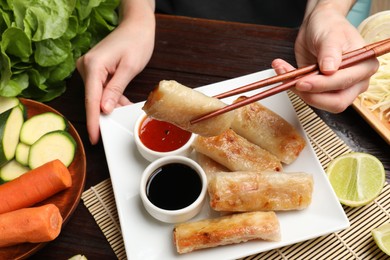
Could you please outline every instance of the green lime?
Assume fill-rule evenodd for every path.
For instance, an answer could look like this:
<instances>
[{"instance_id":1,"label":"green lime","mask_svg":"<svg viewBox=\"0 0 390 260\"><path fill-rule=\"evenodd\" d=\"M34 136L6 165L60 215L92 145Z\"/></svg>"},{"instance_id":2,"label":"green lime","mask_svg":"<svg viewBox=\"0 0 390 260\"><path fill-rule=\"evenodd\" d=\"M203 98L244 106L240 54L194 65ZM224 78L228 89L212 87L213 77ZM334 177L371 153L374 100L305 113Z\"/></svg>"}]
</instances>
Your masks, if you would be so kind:
<instances>
[{"instance_id":1,"label":"green lime","mask_svg":"<svg viewBox=\"0 0 390 260\"><path fill-rule=\"evenodd\" d=\"M375 156L365 153L352 152L354 153L349 153L336 158L330 162L326 171L330 182L340 202L345 205L355 207L366 205L372 201L381 193L385 180L385 171L383 165Z\"/></svg>"},{"instance_id":2,"label":"green lime","mask_svg":"<svg viewBox=\"0 0 390 260\"><path fill-rule=\"evenodd\" d=\"M372 232L371 232L375 242L382 251L388 255L390 255L390 223L386 223L372 230Z\"/></svg>"}]
</instances>

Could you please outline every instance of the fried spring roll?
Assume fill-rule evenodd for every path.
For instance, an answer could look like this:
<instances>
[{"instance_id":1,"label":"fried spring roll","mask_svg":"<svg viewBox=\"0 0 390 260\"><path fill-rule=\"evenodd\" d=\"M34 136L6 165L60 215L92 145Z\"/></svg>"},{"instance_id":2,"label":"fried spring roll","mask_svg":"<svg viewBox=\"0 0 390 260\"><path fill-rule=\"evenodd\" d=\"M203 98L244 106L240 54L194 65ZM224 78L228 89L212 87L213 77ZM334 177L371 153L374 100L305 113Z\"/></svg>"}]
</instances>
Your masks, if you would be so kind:
<instances>
[{"instance_id":1,"label":"fried spring roll","mask_svg":"<svg viewBox=\"0 0 390 260\"><path fill-rule=\"evenodd\" d=\"M243 138L230 129L228 129L220 135L212 137L206 137L198 136L193 143L193 147L196 151L209 157L232 171L261 171L265 170L280 171L282 170L282 164L276 157L267 151Z\"/></svg>"},{"instance_id":2,"label":"fried spring roll","mask_svg":"<svg viewBox=\"0 0 390 260\"><path fill-rule=\"evenodd\" d=\"M216 172L225 172L229 171L226 167L217 162L209 157L201 153L196 152L196 160L203 169L205 171L206 175L210 175L215 173Z\"/></svg>"},{"instance_id":3,"label":"fried spring roll","mask_svg":"<svg viewBox=\"0 0 390 260\"><path fill-rule=\"evenodd\" d=\"M276 214L273 212L250 212L246 213L234 214L214 219L208 219L195 222L189 222L177 225L175 227L173 231L176 248L178 253L182 254L191 252L195 250L214 247L231 244L249 241L250 240L259 239L273 241L280 241L280 226Z\"/></svg>"},{"instance_id":4,"label":"fried spring roll","mask_svg":"<svg viewBox=\"0 0 390 260\"><path fill-rule=\"evenodd\" d=\"M275 155L281 162L288 164L292 163L298 156L305 146L305 141L302 137L292 125L280 116L264 106L257 102L256 102L235 110L235 116L231 128L238 134L250 141ZM246 98L244 97L239 97L236 101Z\"/></svg>"},{"instance_id":5,"label":"fried spring roll","mask_svg":"<svg viewBox=\"0 0 390 260\"><path fill-rule=\"evenodd\" d=\"M263 172L228 172L224 174L213 174L209 179L208 190L210 198L210 207L217 211L237 212L265 210L277 211L296 210L300 210L309 206L312 200L313 184L313 180L312 175L305 173L278 173L267 171Z\"/></svg>"},{"instance_id":6,"label":"fried spring roll","mask_svg":"<svg viewBox=\"0 0 390 260\"><path fill-rule=\"evenodd\" d=\"M143 107L143 110L150 116L156 119L174 124L181 128L198 134L204 136L214 136L219 134L229 128L233 119L234 113L230 112L201 122L195 124L191 124L190 121L200 116L223 107L227 105L217 99L207 96L202 93L187 87L173 80L169 81L164 80L160 82L158 86L150 93L146 102Z\"/></svg>"}]
</instances>

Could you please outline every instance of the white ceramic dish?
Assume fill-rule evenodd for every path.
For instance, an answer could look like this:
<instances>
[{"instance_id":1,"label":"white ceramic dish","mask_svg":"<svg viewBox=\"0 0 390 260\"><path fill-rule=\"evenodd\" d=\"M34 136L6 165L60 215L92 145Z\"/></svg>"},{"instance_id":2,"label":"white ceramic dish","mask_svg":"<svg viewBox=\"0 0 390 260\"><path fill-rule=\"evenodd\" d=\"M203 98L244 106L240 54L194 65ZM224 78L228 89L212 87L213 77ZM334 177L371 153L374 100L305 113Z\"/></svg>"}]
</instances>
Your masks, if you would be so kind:
<instances>
[{"instance_id":1,"label":"white ceramic dish","mask_svg":"<svg viewBox=\"0 0 390 260\"><path fill-rule=\"evenodd\" d=\"M178 223L187 221L195 216L200 213L204 204L207 194L207 178L206 174L199 164L193 160L189 158L182 156L166 156L158 159L148 165L143 173L141 178L139 192L140 190L140 196L145 208L152 216L158 220L168 223ZM169 210L163 209L155 205L148 199L146 190L149 182L150 178L156 170L160 167L171 163L178 163L189 166L191 168L196 171L201 181L201 190L196 200L186 207L175 210ZM174 185L178 185L178 181L174 181ZM171 185L167 185L172 188Z\"/></svg>"},{"instance_id":2,"label":"white ceramic dish","mask_svg":"<svg viewBox=\"0 0 390 260\"><path fill-rule=\"evenodd\" d=\"M192 134L188 141L182 146L179 148L175 150L167 152L161 152L155 151L149 148L143 144L139 136L139 134L134 134L134 141L139 152L144 158L151 162L152 162L162 157L167 156L175 155L184 156L190 156L191 153L193 149L192 149L191 145L192 143L195 139L196 135ZM146 113L141 113L141 114L137 119L134 126L133 133L138 133L141 125L146 116Z\"/></svg>"},{"instance_id":3,"label":"white ceramic dish","mask_svg":"<svg viewBox=\"0 0 390 260\"><path fill-rule=\"evenodd\" d=\"M311 205L306 210L277 213L281 227L281 242L254 241L197 251L188 254L178 255L173 244L172 235L173 224L165 224L156 220L147 213L142 204L139 194L139 184L142 172L149 163L138 152L133 139L133 130L136 119L142 112L143 102L119 108L108 116L102 116L100 122L102 135L121 227L127 256L130 259L214 259L235 259L299 242L324 235L347 228L349 226L349 222L329 183L325 174L300 124L293 107L286 93L281 93L261 101L261 103L276 112L296 127L306 137L307 145L295 162L284 167L285 171L303 171L313 174L314 180L314 191ZM197 89L209 95L212 95L274 75L272 69L205 86ZM210 209L206 201L201 212L193 219L211 218L219 215ZM227 98L225 103L230 103L235 97Z\"/></svg>"}]
</instances>

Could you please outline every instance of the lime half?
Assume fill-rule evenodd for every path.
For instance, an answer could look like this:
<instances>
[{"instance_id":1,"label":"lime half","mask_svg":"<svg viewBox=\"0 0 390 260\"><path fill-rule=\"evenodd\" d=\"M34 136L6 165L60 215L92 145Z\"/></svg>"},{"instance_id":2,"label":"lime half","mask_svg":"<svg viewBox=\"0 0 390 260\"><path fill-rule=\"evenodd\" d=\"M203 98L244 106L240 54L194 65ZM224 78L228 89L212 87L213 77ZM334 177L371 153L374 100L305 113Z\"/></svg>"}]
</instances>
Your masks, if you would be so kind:
<instances>
[{"instance_id":1,"label":"lime half","mask_svg":"<svg viewBox=\"0 0 390 260\"><path fill-rule=\"evenodd\" d=\"M381 193L385 180L385 171L383 165L375 156L365 153L352 152L338 157L330 162L326 171L330 182L340 202L345 205L355 207L366 205L372 201Z\"/></svg>"},{"instance_id":2,"label":"lime half","mask_svg":"<svg viewBox=\"0 0 390 260\"><path fill-rule=\"evenodd\" d=\"M390 223L385 223L379 227L372 230L372 233L371 231L374 240L378 246L382 251L388 255L390 255Z\"/></svg>"}]
</instances>

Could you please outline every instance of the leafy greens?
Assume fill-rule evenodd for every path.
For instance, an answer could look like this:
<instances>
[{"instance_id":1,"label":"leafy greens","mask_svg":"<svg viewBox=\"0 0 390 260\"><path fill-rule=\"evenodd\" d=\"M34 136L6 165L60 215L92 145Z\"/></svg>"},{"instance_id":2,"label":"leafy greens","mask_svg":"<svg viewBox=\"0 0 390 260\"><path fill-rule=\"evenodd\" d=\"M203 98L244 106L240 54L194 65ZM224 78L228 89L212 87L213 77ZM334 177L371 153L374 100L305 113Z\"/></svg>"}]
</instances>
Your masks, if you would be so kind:
<instances>
[{"instance_id":1,"label":"leafy greens","mask_svg":"<svg viewBox=\"0 0 390 260\"><path fill-rule=\"evenodd\" d=\"M66 88L65 80L75 71L76 60L115 28L118 23L118 18L116 10L121 0L0 0L0 31L1 35L0 50L0 96L10 97L17 96L35 99L43 102L48 101L62 94Z\"/></svg>"}]
</instances>

